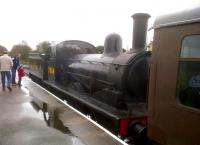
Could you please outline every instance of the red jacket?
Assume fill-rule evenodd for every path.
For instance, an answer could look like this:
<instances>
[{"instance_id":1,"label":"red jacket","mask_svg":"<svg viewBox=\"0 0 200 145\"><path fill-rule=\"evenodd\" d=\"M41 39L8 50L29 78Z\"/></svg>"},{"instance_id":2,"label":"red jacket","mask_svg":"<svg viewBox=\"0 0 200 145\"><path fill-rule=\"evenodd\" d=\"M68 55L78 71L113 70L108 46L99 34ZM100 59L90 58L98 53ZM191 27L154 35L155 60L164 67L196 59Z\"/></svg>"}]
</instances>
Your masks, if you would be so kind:
<instances>
[{"instance_id":1,"label":"red jacket","mask_svg":"<svg viewBox=\"0 0 200 145\"><path fill-rule=\"evenodd\" d=\"M18 75L19 77L23 77L24 75L24 69L22 67L18 69Z\"/></svg>"}]
</instances>

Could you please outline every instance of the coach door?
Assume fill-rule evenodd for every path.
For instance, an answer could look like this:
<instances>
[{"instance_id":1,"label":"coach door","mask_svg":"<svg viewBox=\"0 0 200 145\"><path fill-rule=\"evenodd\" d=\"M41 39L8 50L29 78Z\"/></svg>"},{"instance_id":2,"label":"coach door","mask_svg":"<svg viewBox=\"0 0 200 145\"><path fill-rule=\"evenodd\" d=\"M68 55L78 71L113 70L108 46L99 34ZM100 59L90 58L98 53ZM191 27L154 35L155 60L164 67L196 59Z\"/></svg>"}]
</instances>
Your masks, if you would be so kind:
<instances>
[{"instance_id":1,"label":"coach door","mask_svg":"<svg viewBox=\"0 0 200 145\"><path fill-rule=\"evenodd\" d=\"M198 23L162 28L155 30L155 34L153 48L152 63L150 77L149 100L149 118L148 135L153 139L164 145L198 145L200 142L200 24Z\"/></svg>"}]
</instances>

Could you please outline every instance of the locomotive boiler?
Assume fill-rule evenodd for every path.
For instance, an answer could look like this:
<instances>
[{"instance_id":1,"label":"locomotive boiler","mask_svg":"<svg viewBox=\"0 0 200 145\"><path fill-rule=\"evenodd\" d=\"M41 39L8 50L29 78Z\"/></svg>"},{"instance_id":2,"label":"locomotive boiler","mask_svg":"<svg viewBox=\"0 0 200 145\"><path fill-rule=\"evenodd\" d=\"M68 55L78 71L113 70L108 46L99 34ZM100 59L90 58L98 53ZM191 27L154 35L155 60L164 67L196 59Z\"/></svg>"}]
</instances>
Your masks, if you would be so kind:
<instances>
[{"instance_id":1,"label":"locomotive boiler","mask_svg":"<svg viewBox=\"0 0 200 145\"><path fill-rule=\"evenodd\" d=\"M39 56L30 56L31 67L30 76L33 80L56 94L80 110L84 113L89 115L105 127L114 133L123 137L127 137L131 135L143 137L146 131L147 117L147 87L149 67L150 53L145 49L147 28L147 22L150 15L142 13L138 13L132 16L133 20L133 45L131 51L124 53L122 47L122 40L120 36L114 33L107 36L104 43L104 50L103 54L94 54L94 46L84 41L74 40L65 41L58 44L52 49L52 55L50 56L43 54ZM40 60L40 66L36 67ZM34 67L38 68L34 72Z\"/></svg>"},{"instance_id":2,"label":"locomotive boiler","mask_svg":"<svg viewBox=\"0 0 200 145\"><path fill-rule=\"evenodd\" d=\"M57 45L56 50L56 66L58 66L56 73L56 79L59 83L65 80L65 85L72 84L80 84L82 88L81 90L85 90L89 95L98 100L102 102L117 108L130 110L129 106L131 103L135 103L146 102L147 83L148 77L149 61L150 53L145 50L147 23L149 15L145 14L137 14L132 16L134 20L133 41L133 47L131 52L125 53L122 52L122 41L121 37L117 34L111 34L106 37L104 45L104 50L103 54L80 54L80 52L77 53L76 51L82 48L72 48L67 44L61 44ZM65 57L62 56L65 51Z\"/></svg>"}]
</instances>

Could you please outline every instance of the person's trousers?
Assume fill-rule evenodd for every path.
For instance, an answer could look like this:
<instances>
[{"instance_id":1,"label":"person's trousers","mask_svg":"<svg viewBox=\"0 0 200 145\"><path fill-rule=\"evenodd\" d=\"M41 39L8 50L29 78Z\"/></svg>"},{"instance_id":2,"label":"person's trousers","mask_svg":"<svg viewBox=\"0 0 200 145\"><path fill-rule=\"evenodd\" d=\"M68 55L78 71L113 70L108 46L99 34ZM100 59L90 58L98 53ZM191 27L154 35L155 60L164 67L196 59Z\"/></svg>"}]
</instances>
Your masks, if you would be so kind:
<instances>
[{"instance_id":1,"label":"person's trousers","mask_svg":"<svg viewBox=\"0 0 200 145\"><path fill-rule=\"evenodd\" d=\"M21 83L22 77L18 77L18 85L21 86Z\"/></svg>"},{"instance_id":2,"label":"person's trousers","mask_svg":"<svg viewBox=\"0 0 200 145\"><path fill-rule=\"evenodd\" d=\"M11 72L9 71L3 71L2 70L1 75L2 86L5 87L5 84L7 78L7 86L10 86L11 84Z\"/></svg>"},{"instance_id":3,"label":"person's trousers","mask_svg":"<svg viewBox=\"0 0 200 145\"><path fill-rule=\"evenodd\" d=\"M16 80L15 82L16 76L16 69L13 69L12 67L12 84L16 84Z\"/></svg>"}]
</instances>

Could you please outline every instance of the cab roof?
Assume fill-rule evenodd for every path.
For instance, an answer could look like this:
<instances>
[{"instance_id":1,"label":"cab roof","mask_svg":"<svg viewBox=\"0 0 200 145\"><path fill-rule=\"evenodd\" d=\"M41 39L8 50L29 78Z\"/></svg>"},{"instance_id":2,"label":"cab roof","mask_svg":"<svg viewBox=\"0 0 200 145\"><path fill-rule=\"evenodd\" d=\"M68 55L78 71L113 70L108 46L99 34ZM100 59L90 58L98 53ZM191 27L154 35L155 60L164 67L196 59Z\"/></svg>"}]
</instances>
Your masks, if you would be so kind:
<instances>
[{"instance_id":1,"label":"cab roof","mask_svg":"<svg viewBox=\"0 0 200 145\"><path fill-rule=\"evenodd\" d=\"M198 7L194 7L196 8L189 9L182 11L170 14L164 15L157 17L157 19L156 19L152 28L155 29L165 27L167 27L181 25L187 24L200 22L200 6Z\"/></svg>"}]
</instances>

